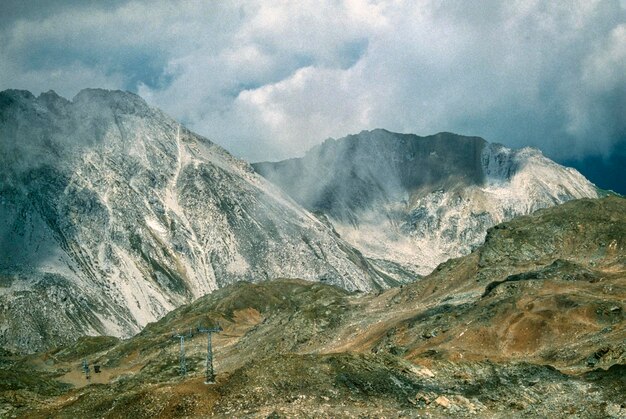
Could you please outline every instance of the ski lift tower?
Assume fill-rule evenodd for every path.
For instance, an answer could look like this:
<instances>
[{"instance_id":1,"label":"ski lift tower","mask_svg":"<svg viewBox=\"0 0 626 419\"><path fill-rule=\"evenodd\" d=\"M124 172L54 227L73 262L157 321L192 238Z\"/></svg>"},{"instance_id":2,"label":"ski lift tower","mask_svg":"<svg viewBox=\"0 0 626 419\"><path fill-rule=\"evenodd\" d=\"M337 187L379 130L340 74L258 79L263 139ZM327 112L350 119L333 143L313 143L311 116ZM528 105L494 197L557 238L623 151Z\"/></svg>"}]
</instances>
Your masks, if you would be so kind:
<instances>
[{"instance_id":1,"label":"ski lift tower","mask_svg":"<svg viewBox=\"0 0 626 419\"><path fill-rule=\"evenodd\" d=\"M188 335L177 333L172 336L173 339L180 339L180 347L179 364L180 362L179 371L181 376L185 376L187 373L186 361L185 354L185 350L184 346L185 338L191 338L193 335L190 328Z\"/></svg>"},{"instance_id":2,"label":"ski lift tower","mask_svg":"<svg viewBox=\"0 0 626 419\"><path fill-rule=\"evenodd\" d=\"M205 384L215 384L215 376L213 364L212 347L212 333L218 333L223 330L219 325L217 327L205 328L198 327L197 330L200 333L207 333L207 348L206 367L206 371Z\"/></svg>"}]
</instances>

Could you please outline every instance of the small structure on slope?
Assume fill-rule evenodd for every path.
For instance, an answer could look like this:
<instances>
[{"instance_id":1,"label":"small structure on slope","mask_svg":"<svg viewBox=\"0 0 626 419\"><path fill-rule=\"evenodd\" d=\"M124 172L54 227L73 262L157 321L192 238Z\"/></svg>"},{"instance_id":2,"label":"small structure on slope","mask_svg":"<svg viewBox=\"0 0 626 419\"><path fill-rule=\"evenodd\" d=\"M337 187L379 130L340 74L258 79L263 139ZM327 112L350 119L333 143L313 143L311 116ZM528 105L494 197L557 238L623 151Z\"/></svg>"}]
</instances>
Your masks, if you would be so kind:
<instances>
[{"instance_id":1,"label":"small structure on slope","mask_svg":"<svg viewBox=\"0 0 626 419\"><path fill-rule=\"evenodd\" d=\"M206 367L206 371L205 384L215 384L215 376L213 364L212 347L212 333L218 333L223 330L219 325L216 327L204 328L198 327L197 330L200 333L207 333L207 348Z\"/></svg>"}]
</instances>

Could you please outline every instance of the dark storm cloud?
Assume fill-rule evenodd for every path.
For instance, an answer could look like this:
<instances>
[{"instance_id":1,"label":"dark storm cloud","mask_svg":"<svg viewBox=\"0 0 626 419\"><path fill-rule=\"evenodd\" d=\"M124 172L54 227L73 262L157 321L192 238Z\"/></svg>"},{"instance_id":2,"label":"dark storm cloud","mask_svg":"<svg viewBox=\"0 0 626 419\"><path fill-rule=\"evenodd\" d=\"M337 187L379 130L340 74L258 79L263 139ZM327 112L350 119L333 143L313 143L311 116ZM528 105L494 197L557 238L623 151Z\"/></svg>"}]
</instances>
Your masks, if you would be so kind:
<instances>
[{"instance_id":1,"label":"dark storm cloud","mask_svg":"<svg viewBox=\"0 0 626 419\"><path fill-rule=\"evenodd\" d=\"M87 85L136 91L197 131L214 139L238 155L255 160L287 157L299 154L321 140L376 127L421 134L448 131L477 135L512 146L535 145L557 160L608 159L625 137L626 57L626 28L624 8L619 1L575 0L563 2L537 1L384 1L348 0L283 2L151 1L103 2L93 1L3 2L0 17L0 88L26 88L35 92L53 89L68 97Z\"/></svg>"}]
</instances>

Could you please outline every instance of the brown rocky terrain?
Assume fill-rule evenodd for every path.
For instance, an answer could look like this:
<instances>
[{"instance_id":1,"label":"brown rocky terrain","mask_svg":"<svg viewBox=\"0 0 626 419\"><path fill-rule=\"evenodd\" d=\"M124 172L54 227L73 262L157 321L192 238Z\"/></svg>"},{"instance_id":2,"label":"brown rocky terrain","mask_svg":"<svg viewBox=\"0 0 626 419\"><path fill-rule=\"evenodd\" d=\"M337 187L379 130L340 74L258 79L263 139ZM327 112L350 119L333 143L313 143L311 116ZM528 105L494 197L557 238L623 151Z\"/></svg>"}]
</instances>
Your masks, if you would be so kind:
<instances>
[{"instance_id":1,"label":"brown rocky terrain","mask_svg":"<svg viewBox=\"0 0 626 419\"><path fill-rule=\"evenodd\" d=\"M90 336L58 349L25 357L4 352L0 358L0 417L453 417L626 417L626 199L612 196L603 199L574 201L501 224L489 230L484 244L467 256L443 263L430 275L412 284L375 294L351 293L329 285L293 279L231 285L173 311L129 340ZM179 376L179 345L171 334L218 323L224 330L213 338L217 384L204 385L206 335L196 334L186 342L188 376ZM103 371L87 381L81 373L81 360L100 365Z\"/></svg>"}]
</instances>

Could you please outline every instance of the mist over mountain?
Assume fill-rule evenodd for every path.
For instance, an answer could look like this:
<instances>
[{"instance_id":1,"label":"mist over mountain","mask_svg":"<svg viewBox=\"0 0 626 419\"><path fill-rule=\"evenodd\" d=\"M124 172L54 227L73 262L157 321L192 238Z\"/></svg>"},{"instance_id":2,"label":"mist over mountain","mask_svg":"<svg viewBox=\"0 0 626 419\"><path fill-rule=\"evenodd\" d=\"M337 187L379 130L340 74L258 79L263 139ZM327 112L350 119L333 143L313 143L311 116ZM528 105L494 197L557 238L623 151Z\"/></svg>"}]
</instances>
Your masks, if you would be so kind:
<instances>
[{"instance_id":1,"label":"mist over mountain","mask_svg":"<svg viewBox=\"0 0 626 419\"><path fill-rule=\"evenodd\" d=\"M246 163L235 158L214 143L193 133L132 93L87 89L69 101L50 91L37 97L25 91L8 90L0 93L0 345L30 352L86 334L128 336L178 306L235 281L258 281L281 277L295 277L334 284L349 290L381 289L398 282L372 265L329 228L260 176Z\"/></svg>"},{"instance_id":2,"label":"mist over mountain","mask_svg":"<svg viewBox=\"0 0 626 419\"><path fill-rule=\"evenodd\" d=\"M623 416L624 310L624 198L612 196L601 199L576 199L604 194L575 170L558 165L533 148L514 150L477 138L443 132L426 138L379 129L324 142L300 159L250 165L148 105L139 97L127 92L86 89L69 101L50 91L37 97L25 91L0 92L0 416L154 416L263 415L351 417L354 412L383 417L429 413L443 417L453 414L507 415L513 409L540 416L567 409L584 417ZM214 338L216 382L205 385L206 340L191 333L198 325L220 325L224 330ZM188 330L185 357L171 332ZM79 369L83 361L101 368L88 380Z\"/></svg>"},{"instance_id":3,"label":"mist over mountain","mask_svg":"<svg viewBox=\"0 0 626 419\"><path fill-rule=\"evenodd\" d=\"M626 0L507 1L375 0L268 1L64 0L0 0L0 418L347 418L626 418Z\"/></svg>"},{"instance_id":4,"label":"mist over mountain","mask_svg":"<svg viewBox=\"0 0 626 419\"><path fill-rule=\"evenodd\" d=\"M598 196L597 188L574 169L563 167L548 159L538 149L528 148L513 150L498 144L490 144L481 138L444 133L423 137L377 129L335 140L329 139L307 152L304 157L274 163L266 162L253 164L255 170L280 187L308 210L325 213L341 236L369 257L392 260L423 274L430 273L440 262L466 254L482 242L489 227L517 216L573 199Z\"/></svg>"}]
</instances>

